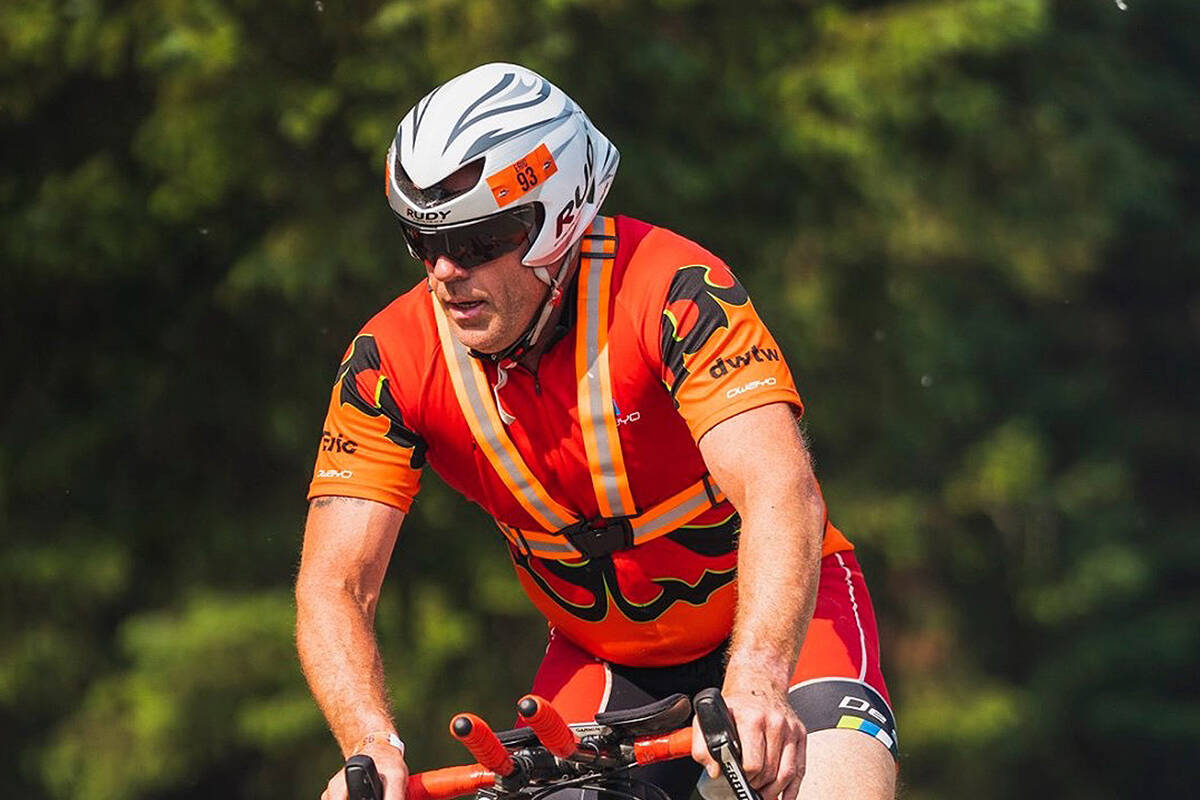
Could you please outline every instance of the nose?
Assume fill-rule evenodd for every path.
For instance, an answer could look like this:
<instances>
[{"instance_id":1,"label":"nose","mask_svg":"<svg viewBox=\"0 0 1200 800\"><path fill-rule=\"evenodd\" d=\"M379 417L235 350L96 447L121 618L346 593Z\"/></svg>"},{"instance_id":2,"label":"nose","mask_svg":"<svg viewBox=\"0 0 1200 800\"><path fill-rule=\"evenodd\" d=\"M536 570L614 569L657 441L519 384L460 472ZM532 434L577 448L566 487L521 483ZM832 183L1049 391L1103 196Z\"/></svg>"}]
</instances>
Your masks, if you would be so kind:
<instances>
[{"instance_id":1,"label":"nose","mask_svg":"<svg viewBox=\"0 0 1200 800\"><path fill-rule=\"evenodd\" d=\"M462 267L456 262L445 255L440 255L432 266L427 268L431 277L443 283L449 282L463 278L470 274L468 270Z\"/></svg>"}]
</instances>

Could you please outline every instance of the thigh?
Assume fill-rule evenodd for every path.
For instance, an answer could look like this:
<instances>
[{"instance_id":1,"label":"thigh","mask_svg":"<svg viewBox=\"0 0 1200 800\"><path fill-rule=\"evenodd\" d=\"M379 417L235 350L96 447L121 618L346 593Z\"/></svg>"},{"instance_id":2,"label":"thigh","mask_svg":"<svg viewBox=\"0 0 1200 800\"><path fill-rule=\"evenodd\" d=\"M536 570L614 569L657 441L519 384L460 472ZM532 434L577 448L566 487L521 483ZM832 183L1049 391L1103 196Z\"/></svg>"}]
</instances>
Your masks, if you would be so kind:
<instances>
[{"instance_id":1,"label":"thigh","mask_svg":"<svg viewBox=\"0 0 1200 800\"><path fill-rule=\"evenodd\" d=\"M873 608L861 571L852 551L842 551L823 558L816 608L791 683L789 698L809 733L831 730L853 731L868 745L872 739L896 758L897 753L896 727L880 665L878 636Z\"/></svg>"},{"instance_id":2,"label":"thigh","mask_svg":"<svg viewBox=\"0 0 1200 800\"><path fill-rule=\"evenodd\" d=\"M811 733L807 740L805 775L801 784L798 800L837 800L841 798L857 800L890 800L895 797L896 765L889 752L872 741L851 730L827 729Z\"/></svg>"}]
</instances>

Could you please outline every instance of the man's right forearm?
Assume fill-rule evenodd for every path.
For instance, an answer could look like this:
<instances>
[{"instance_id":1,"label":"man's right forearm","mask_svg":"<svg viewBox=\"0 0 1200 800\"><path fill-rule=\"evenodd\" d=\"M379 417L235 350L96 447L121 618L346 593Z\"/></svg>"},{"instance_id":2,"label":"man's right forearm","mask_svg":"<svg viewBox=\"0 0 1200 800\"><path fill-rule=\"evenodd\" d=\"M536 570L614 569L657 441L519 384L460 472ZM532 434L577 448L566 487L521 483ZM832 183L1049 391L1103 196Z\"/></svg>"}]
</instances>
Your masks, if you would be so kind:
<instances>
[{"instance_id":1,"label":"man's right forearm","mask_svg":"<svg viewBox=\"0 0 1200 800\"><path fill-rule=\"evenodd\" d=\"M342 497L320 497L310 505L296 590L297 610L297 647L301 665L315 698L346 756L366 734L393 730L382 662L374 635L375 611L385 573L404 514L400 510L373 501Z\"/></svg>"},{"instance_id":2,"label":"man's right forearm","mask_svg":"<svg viewBox=\"0 0 1200 800\"><path fill-rule=\"evenodd\" d=\"M297 646L301 665L313 694L344 754L348 756L357 742L368 733L394 730L386 688L382 661L374 636L374 604L359 600L344 588L324 589L297 584Z\"/></svg>"}]
</instances>

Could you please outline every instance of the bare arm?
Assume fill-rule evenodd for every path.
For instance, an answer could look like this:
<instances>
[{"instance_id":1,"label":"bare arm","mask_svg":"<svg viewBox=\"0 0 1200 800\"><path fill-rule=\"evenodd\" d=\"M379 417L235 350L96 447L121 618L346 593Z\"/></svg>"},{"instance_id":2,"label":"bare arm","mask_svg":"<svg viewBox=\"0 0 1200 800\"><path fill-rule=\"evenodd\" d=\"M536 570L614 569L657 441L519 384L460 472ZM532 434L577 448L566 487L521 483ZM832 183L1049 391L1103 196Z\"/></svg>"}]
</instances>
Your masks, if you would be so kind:
<instances>
[{"instance_id":1,"label":"bare arm","mask_svg":"<svg viewBox=\"0 0 1200 800\"><path fill-rule=\"evenodd\" d=\"M786 692L815 603L825 511L806 447L795 423L791 406L772 404L741 413L713 427L698 444L712 476L740 514L742 522L738 561L738 598L732 643L723 691L738 723L743 742L745 764L752 783L768 797L794 798L804 769L804 731L787 702Z\"/></svg>"},{"instance_id":2,"label":"bare arm","mask_svg":"<svg viewBox=\"0 0 1200 800\"><path fill-rule=\"evenodd\" d=\"M405 513L383 503L344 497L320 497L310 504L297 587L297 645L301 666L317 702L328 721L344 755L349 756L356 743L368 733L394 731L385 685L383 666L374 635L374 618L382 581ZM384 782L402 781L406 769L396 749L384 744L362 749L375 757L382 774L388 761L393 763ZM335 774L326 793L328 797L345 797L345 787Z\"/></svg>"}]
</instances>

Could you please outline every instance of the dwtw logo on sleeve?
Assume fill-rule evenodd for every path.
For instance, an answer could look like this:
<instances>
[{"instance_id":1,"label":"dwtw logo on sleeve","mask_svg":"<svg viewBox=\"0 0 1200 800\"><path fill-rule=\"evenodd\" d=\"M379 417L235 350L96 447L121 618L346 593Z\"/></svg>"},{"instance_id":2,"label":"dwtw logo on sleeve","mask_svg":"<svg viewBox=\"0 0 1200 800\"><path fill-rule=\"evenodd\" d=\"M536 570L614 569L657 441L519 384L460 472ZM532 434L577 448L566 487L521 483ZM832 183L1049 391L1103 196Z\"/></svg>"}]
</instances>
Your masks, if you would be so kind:
<instances>
[{"instance_id":1,"label":"dwtw logo on sleeve","mask_svg":"<svg viewBox=\"0 0 1200 800\"><path fill-rule=\"evenodd\" d=\"M719 357L714 365L710 368L709 373L714 379L722 377L732 371L738 370L748 365L752 362L779 361L781 356L775 348L764 348L754 345L744 353L730 357Z\"/></svg>"}]
</instances>

